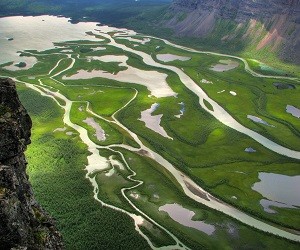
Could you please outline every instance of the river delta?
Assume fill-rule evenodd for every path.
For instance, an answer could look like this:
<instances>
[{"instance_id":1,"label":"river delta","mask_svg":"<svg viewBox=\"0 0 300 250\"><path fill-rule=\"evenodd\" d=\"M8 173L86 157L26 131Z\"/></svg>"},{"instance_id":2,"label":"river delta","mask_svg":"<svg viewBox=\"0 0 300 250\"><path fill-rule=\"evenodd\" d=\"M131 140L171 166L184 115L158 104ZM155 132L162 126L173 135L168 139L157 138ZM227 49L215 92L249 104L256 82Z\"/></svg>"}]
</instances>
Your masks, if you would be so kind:
<instances>
[{"instance_id":1,"label":"river delta","mask_svg":"<svg viewBox=\"0 0 300 250\"><path fill-rule=\"evenodd\" d=\"M299 215L299 198L297 181L288 187L289 179L299 180L300 157L298 104L295 97L299 88L299 79L259 74L252 70L245 59L234 56L191 49L157 38L138 34L134 31L89 23L71 24L65 17L42 16L38 17L9 17L0 19L1 37L0 43L4 51L1 61L1 77L12 77L20 86L20 91L28 89L52 100L63 114L60 121L52 131L54 136L62 137L66 134L86 147L85 177L90 181L93 198L103 206L125 214L133 220L136 233L146 241L150 248L177 249L189 249L202 244L217 246L214 237L220 236L222 244L230 245L231 240L249 243L246 235L253 239L267 240L268 247L284 239L299 243L299 219L289 222L285 218ZM274 198L277 192L265 187L275 181L280 181L279 190L287 189L293 194L291 200L285 192L279 192L280 198ZM268 86L268 91L261 90L259 86L231 83L231 73L240 81L255 83L261 81ZM279 90L272 85L279 79L298 87ZM265 98L266 106L256 108L256 98ZM26 61L26 68L19 68L13 65ZM285 91L289 91L291 98L287 100ZM30 42L26 36L27 32L32 34ZM7 37L13 37L13 41L8 41ZM245 103L248 97L249 105L240 103ZM277 236L273 243L272 236ZM246 180L243 184L238 180ZM280 215L277 219L274 214Z\"/></svg>"}]
</instances>

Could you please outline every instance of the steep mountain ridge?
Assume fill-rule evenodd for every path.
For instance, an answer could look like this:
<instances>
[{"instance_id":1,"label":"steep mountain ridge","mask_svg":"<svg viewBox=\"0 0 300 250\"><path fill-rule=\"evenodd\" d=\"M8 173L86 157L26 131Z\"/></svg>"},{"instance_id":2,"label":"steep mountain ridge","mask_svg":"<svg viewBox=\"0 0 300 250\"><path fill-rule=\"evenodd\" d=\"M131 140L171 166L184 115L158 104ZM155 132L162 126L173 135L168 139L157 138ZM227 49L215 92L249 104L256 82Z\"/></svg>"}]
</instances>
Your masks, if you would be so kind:
<instances>
[{"instance_id":1,"label":"steep mountain ridge","mask_svg":"<svg viewBox=\"0 0 300 250\"><path fill-rule=\"evenodd\" d=\"M62 239L60 234L55 227L53 219L42 209L35 199L33 193L32 188L26 173L26 167L27 163L25 157L24 152L27 146L30 142L31 129L32 123L30 118L25 109L20 102L16 90L15 83L9 79L0 79L0 176L0 249L62 249Z\"/></svg>"},{"instance_id":2,"label":"steep mountain ridge","mask_svg":"<svg viewBox=\"0 0 300 250\"><path fill-rule=\"evenodd\" d=\"M252 52L264 50L267 52L275 53L285 60L300 63L300 0L174 0L166 15L170 17L165 22L165 26L174 30L178 36L184 36L205 38L208 42L213 39L215 43L219 42L220 44L238 47L242 50L246 48Z\"/></svg>"}]
</instances>

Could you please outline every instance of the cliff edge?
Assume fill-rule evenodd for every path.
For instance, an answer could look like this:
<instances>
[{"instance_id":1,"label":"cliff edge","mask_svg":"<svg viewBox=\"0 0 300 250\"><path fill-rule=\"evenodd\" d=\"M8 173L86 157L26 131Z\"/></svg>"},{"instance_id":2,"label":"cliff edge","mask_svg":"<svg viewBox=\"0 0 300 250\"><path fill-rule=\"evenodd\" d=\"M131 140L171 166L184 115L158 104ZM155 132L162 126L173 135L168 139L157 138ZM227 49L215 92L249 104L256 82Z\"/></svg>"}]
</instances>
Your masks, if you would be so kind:
<instances>
[{"instance_id":1,"label":"cliff edge","mask_svg":"<svg viewBox=\"0 0 300 250\"><path fill-rule=\"evenodd\" d=\"M0 176L0 243L1 249L62 249L62 239L60 234L55 227L53 219L42 209L35 199L33 193L30 183L26 174L26 166L27 164L24 153L28 144L30 144L30 139L32 123L28 114L20 102L16 90L15 83L9 79L0 79Z\"/></svg>"}]
</instances>

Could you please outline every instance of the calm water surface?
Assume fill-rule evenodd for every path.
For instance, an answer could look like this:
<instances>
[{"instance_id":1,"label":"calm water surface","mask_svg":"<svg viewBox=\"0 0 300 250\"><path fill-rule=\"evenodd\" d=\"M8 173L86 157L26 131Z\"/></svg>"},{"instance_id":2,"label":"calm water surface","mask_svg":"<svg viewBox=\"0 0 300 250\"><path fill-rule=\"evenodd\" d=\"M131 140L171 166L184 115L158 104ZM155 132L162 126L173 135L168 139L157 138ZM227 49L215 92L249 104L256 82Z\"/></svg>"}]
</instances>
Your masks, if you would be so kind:
<instances>
[{"instance_id":1,"label":"calm water surface","mask_svg":"<svg viewBox=\"0 0 300 250\"><path fill-rule=\"evenodd\" d=\"M289 206L300 206L300 175L296 176L290 176L278 174L260 172L259 177L260 181L253 185L252 189L258 192L262 195L269 200L276 202L283 203Z\"/></svg>"},{"instance_id":2,"label":"calm water surface","mask_svg":"<svg viewBox=\"0 0 300 250\"><path fill-rule=\"evenodd\" d=\"M54 47L53 42L60 42L74 40L93 40L97 41L97 39L92 36L87 36L85 32L92 31L97 28L96 23L91 23L89 22L85 23L71 24L67 18L52 16L46 16L26 17L19 16L15 17L10 17L0 18L0 47L1 51L0 64L12 61L20 61L19 53L16 52L30 49L42 51ZM8 38L13 38L14 40L8 42Z\"/></svg>"}]
</instances>

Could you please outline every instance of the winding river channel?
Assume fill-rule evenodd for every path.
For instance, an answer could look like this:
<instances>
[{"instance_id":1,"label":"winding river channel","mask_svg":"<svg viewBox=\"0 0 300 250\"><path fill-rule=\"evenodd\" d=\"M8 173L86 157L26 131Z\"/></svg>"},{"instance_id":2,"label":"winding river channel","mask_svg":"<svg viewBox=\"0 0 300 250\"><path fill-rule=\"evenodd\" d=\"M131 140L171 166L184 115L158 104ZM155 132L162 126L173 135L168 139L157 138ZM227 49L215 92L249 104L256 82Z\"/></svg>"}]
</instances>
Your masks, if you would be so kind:
<instances>
[{"instance_id":1,"label":"winding river channel","mask_svg":"<svg viewBox=\"0 0 300 250\"><path fill-rule=\"evenodd\" d=\"M249 129L238 122L223 108L217 103L213 100L186 74L180 69L176 67L167 65L161 64L155 61L151 56L146 53L132 49L124 45L117 43L114 38L109 35L105 33L101 33L102 36L110 40L109 44L116 47L135 54L143 58L143 62L147 65L159 68L163 68L172 71L178 75L182 83L195 94L199 97L199 102L202 108L214 116L214 117L225 125L252 138L267 148L279 154L287 156L291 158L300 159L300 152L282 146L272 141L256 132ZM257 74L250 69L246 61L247 60L242 59L249 71L254 75L258 77L270 77ZM213 110L211 110L204 104L204 100L208 102L212 106ZM226 56L221 54L215 53L210 54ZM166 44L173 46L172 42ZM175 47L182 48L181 46L177 46ZM232 57L235 58L241 59L237 57Z\"/></svg>"},{"instance_id":2,"label":"winding river channel","mask_svg":"<svg viewBox=\"0 0 300 250\"><path fill-rule=\"evenodd\" d=\"M89 107L88 102L85 110L93 116L110 123L114 123L131 135L140 148L134 148L128 145L120 144L105 146L98 145L91 140L86 129L72 122L70 116L71 107L74 102L66 98L62 93L53 91L53 87L46 86L40 79L40 86L28 83L15 78L14 80L23 84L44 96L52 98L64 111L63 119L64 123L78 132L81 140L88 148L90 154L87 158L88 162L86 169L87 173L86 176L93 185L94 193L94 198L103 205L118 211L125 213L134 220L135 227L141 236L145 238L151 248L157 249L148 237L144 234L140 228L144 220L148 220L165 232L174 240L174 245L170 246L164 246L163 249L189 249L178 238L160 224L155 221L133 204L126 194L127 191L135 188L142 184L143 182L134 178L136 174L130 167L122 153L116 149L121 148L134 152L144 150L146 156L154 160L173 175L186 195L197 202L219 211L245 224L265 232L273 234L294 241L300 242L300 236L297 232L293 233L276 227L255 218L216 198L203 189L182 172L177 169L167 160L144 144L135 133L127 128L116 119L116 114L127 106L135 99L138 94L137 89L130 101L112 115L112 120L109 120L93 112ZM235 120L229 113L213 100L187 75L180 69L173 66L166 65L155 61L151 56L141 51L130 48L122 44L117 43L115 38L135 35L133 31L120 30L112 36L110 32L113 31L105 26L102 30L101 26L96 28L100 35L109 40L108 45L115 47L142 57L145 64L150 66L169 70L177 74L184 85L199 97L199 105L204 109L225 125L252 138L267 148L279 154L296 159L300 159L300 152L284 147L253 131L247 128ZM131 173L127 178L137 184L129 188L123 188L121 192L123 196L136 212L136 214L131 213L123 209L104 203L98 196L99 187L93 174L97 171L102 171L109 168L106 158L101 156L101 149L105 148L120 155L127 168ZM233 56L210 52L204 52L198 51L174 44L162 39L152 37L144 36L146 38L150 38L162 40L168 45L188 51L198 53L207 53L242 60L245 65L245 70L257 77L262 77L285 78L261 75L251 70L248 65L246 60ZM72 61L70 65L56 73L53 74L59 66L63 59L59 60L55 66L50 70L48 76L59 84L63 84L55 78L73 67L77 58L68 56ZM211 106L213 110L208 109L204 102L205 99ZM58 99L63 100L65 104L61 104ZM71 84L68 88L72 88Z\"/></svg>"},{"instance_id":3,"label":"winding river channel","mask_svg":"<svg viewBox=\"0 0 300 250\"><path fill-rule=\"evenodd\" d=\"M83 143L87 145L90 154L87 158L88 164L85 168L87 172L86 176L90 181L93 187L94 197L103 206L125 213L133 219L135 224L135 228L142 237L148 242L149 246L153 249L161 249L154 246L148 236L143 233L139 226L143 224L145 218L148 220L171 236L171 237L176 243L175 245L165 246L164 245L163 249L174 249L174 247L177 249L190 249L177 239L177 237L170 232L136 207L125 194L126 191L137 187L144 182L133 179L136 174L129 166L124 156L121 152L111 149L111 146L100 146L96 144L89 138L88 133L86 129L78 125L71 122L70 117L70 113L72 106L73 102L68 99L59 92L54 92L50 90L45 87L38 87L28 83L14 79L15 81L20 82L24 84L29 88L40 93L41 95L46 96L51 98L65 111L63 119L64 123L78 132L79 136ZM98 185L96 181L96 176L93 176L93 174L99 171L103 171L109 168L106 158L101 156L99 150L105 148L120 154L127 167L132 173L127 179L132 180L137 183L137 184L129 188L123 188L121 191L123 196L129 203L138 213L139 215L131 213L125 210L106 203L99 199L98 193L99 189ZM61 105L57 100L57 98L63 100L65 103L65 105ZM122 147L122 145L117 145L115 146ZM124 145L125 149L127 147Z\"/></svg>"}]
</instances>

